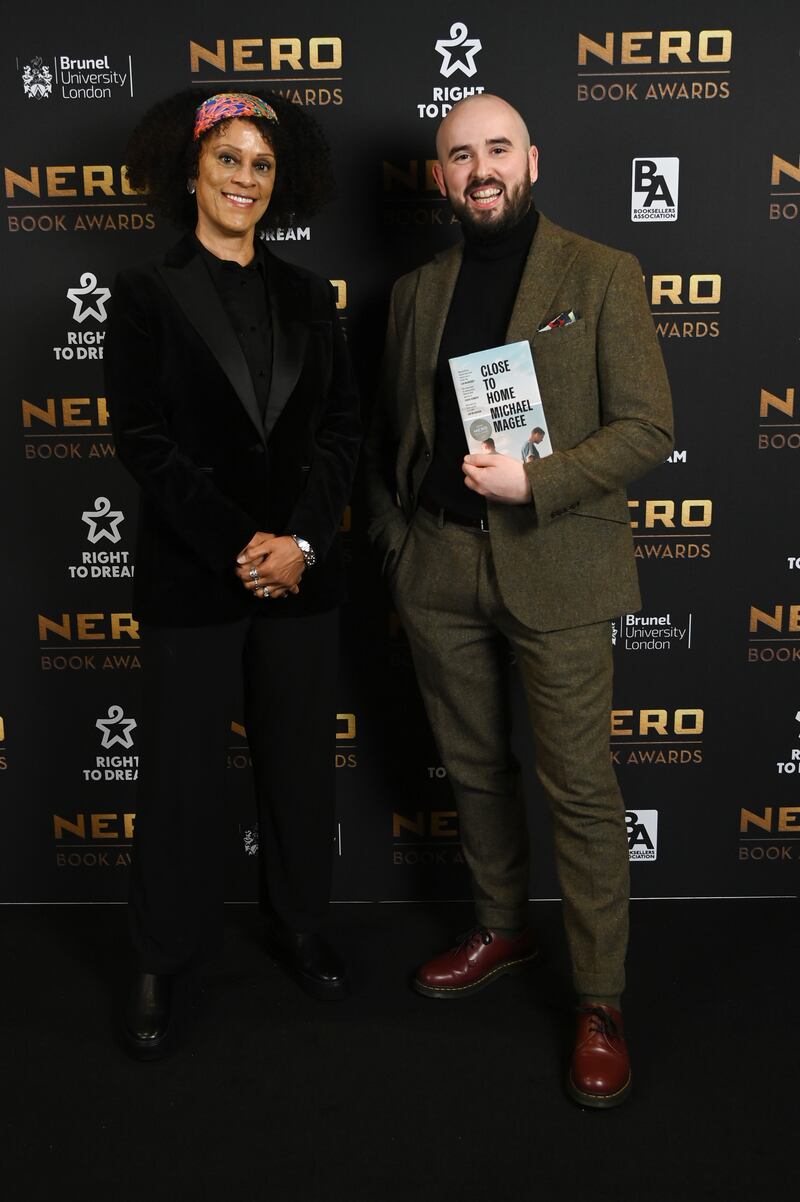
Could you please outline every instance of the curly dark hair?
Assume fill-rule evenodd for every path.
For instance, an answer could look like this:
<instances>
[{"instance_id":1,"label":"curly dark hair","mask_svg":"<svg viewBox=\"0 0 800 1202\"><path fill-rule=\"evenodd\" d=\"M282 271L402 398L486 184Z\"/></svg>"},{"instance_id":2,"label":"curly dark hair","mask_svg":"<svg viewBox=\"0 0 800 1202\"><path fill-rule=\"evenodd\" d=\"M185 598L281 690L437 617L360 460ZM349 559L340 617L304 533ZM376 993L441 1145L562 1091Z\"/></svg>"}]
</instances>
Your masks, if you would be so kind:
<instances>
[{"instance_id":1,"label":"curly dark hair","mask_svg":"<svg viewBox=\"0 0 800 1202\"><path fill-rule=\"evenodd\" d=\"M144 115L130 136L126 153L128 178L132 187L138 191L147 192L153 207L180 227L194 228L198 216L195 198L187 192L187 181L196 178L201 148L206 139L224 126L222 122L203 133L197 141L193 140L195 113L198 107L215 92L188 88L157 103ZM300 107L271 91L253 88L247 92L266 101L275 109L277 123L258 117L246 117L259 131L274 151L277 167L275 185L268 207L256 229L285 226L316 213L333 195L334 189L328 144L316 121Z\"/></svg>"}]
</instances>

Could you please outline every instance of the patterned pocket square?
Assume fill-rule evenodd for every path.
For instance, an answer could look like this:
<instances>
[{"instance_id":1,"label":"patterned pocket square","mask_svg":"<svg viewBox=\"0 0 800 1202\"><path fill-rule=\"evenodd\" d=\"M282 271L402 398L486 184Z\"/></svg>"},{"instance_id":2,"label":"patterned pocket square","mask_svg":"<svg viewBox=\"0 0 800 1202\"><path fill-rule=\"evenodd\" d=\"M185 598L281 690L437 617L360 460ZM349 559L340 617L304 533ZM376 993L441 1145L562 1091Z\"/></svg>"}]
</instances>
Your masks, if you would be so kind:
<instances>
[{"instance_id":1,"label":"patterned pocket square","mask_svg":"<svg viewBox=\"0 0 800 1202\"><path fill-rule=\"evenodd\" d=\"M570 310L562 312L549 322L545 323L538 328L537 332L545 332L563 327L574 323L579 319L574 310Z\"/></svg>"}]
</instances>

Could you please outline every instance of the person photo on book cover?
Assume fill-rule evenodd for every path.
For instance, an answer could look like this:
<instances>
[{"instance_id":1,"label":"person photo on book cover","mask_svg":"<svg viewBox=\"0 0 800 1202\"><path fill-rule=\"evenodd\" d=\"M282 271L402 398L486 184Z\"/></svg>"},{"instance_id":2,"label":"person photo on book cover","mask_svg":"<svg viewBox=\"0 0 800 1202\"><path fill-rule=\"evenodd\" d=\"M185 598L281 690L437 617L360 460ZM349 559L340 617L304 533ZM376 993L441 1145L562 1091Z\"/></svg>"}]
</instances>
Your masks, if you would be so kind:
<instances>
[{"instance_id":1,"label":"person photo on book cover","mask_svg":"<svg viewBox=\"0 0 800 1202\"><path fill-rule=\"evenodd\" d=\"M522 448L522 462L525 463L533 460L537 460L541 457L537 446L544 440L545 432L542 428L537 426L532 429Z\"/></svg>"}]
</instances>

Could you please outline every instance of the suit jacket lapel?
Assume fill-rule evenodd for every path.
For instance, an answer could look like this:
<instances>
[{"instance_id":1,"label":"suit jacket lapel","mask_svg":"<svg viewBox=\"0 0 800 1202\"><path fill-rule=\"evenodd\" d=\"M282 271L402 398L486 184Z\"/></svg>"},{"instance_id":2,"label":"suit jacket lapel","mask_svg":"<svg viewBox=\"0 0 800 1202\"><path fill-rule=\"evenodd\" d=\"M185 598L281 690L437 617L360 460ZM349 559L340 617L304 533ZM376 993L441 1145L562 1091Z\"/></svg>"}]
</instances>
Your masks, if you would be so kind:
<instances>
[{"instance_id":1,"label":"suit jacket lapel","mask_svg":"<svg viewBox=\"0 0 800 1202\"><path fill-rule=\"evenodd\" d=\"M258 404L246 358L206 267L199 254L194 253L182 264L176 255L170 256L158 270L168 289L185 315L217 360L253 423L263 442L265 436Z\"/></svg>"},{"instance_id":2,"label":"suit jacket lapel","mask_svg":"<svg viewBox=\"0 0 800 1202\"><path fill-rule=\"evenodd\" d=\"M273 340L272 374L268 406L264 421L265 435L268 437L294 389L302 368L308 336L307 313L300 302L306 291L305 285L284 271L281 261L268 255L267 283L272 322Z\"/></svg>"},{"instance_id":3,"label":"suit jacket lapel","mask_svg":"<svg viewBox=\"0 0 800 1202\"><path fill-rule=\"evenodd\" d=\"M435 432L434 390L439 348L462 260L462 247L461 243L424 266L420 271L417 288L415 314L415 341L416 393L419 422L429 448L433 447Z\"/></svg>"},{"instance_id":4,"label":"suit jacket lapel","mask_svg":"<svg viewBox=\"0 0 800 1202\"><path fill-rule=\"evenodd\" d=\"M569 234L540 214L537 228L525 266L507 331L506 339L508 343L531 339L546 317L553 298L565 273L578 252L577 246Z\"/></svg>"}]
</instances>

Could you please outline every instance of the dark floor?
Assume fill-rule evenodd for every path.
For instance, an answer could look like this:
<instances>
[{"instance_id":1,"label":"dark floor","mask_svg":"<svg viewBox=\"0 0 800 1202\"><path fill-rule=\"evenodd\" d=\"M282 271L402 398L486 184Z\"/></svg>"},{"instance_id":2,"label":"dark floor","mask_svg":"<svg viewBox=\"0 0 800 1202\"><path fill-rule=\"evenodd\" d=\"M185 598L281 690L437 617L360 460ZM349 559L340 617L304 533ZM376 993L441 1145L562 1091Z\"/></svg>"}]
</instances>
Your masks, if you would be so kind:
<instances>
[{"instance_id":1,"label":"dark floor","mask_svg":"<svg viewBox=\"0 0 800 1202\"><path fill-rule=\"evenodd\" d=\"M234 1202L393 1202L402 1199L568 1202L793 1202L800 1194L797 1147L800 1122L800 1026L793 1011L800 994L800 946L797 901L635 902L626 1013L636 1090L626 1106L607 1112L585 1112L567 1101L561 1087L572 1022L558 906L543 903L534 909L549 954L545 964L464 1000L443 1002L420 999L405 986L409 969L471 923L468 906L341 905L334 908L331 938L352 964L355 994L342 1004L317 1002L301 993L260 951L260 914L252 907L229 907L226 955L206 976L186 986L183 1038L173 1057L151 1065L133 1062L116 1044L111 1003L126 973L126 919L123 907L7 908L0 910L4 1021L0 1179L3 1202L219 1199Z\"/></svg>"}]
</instances>

